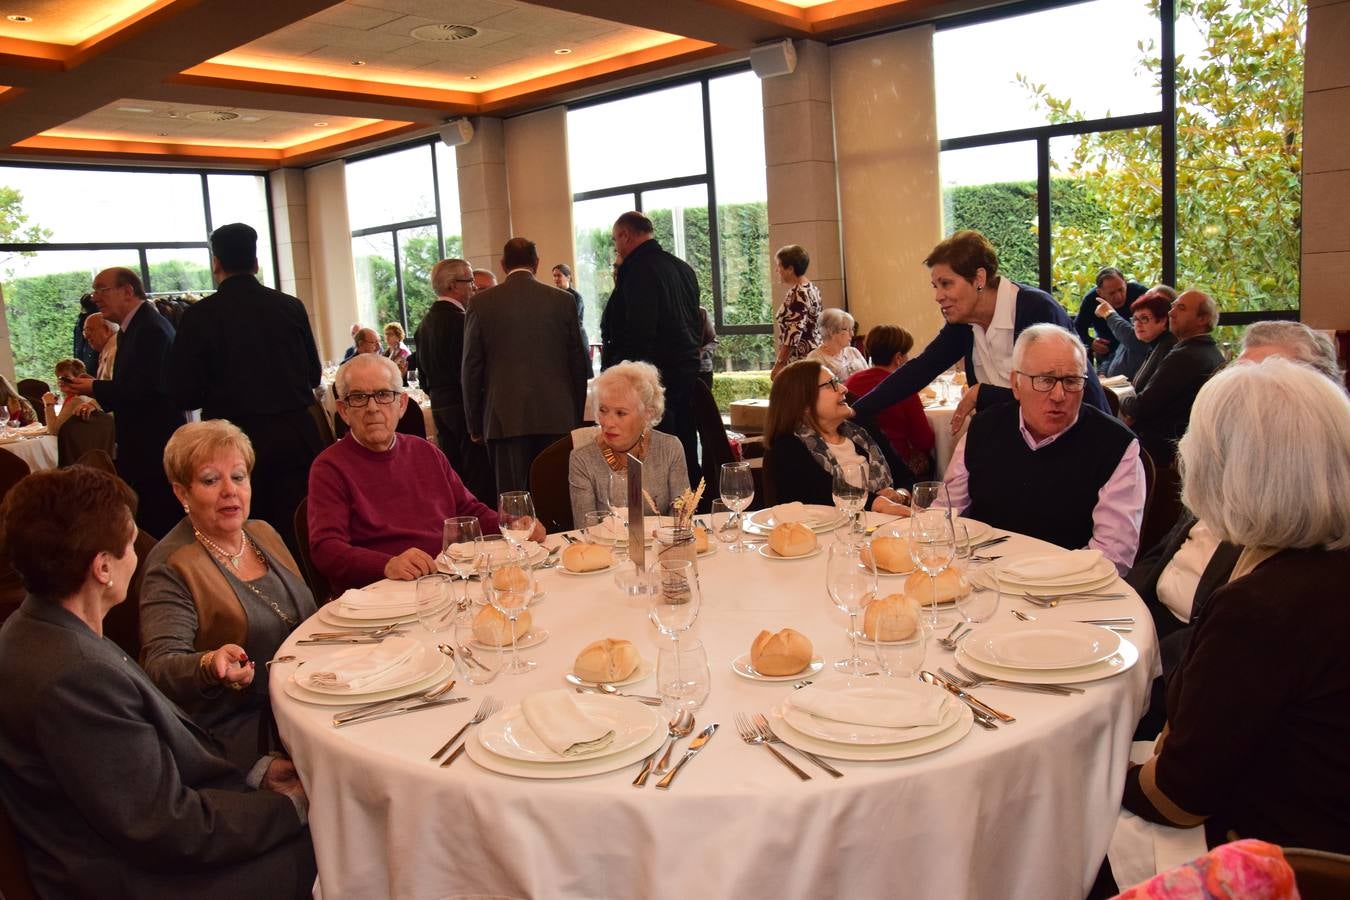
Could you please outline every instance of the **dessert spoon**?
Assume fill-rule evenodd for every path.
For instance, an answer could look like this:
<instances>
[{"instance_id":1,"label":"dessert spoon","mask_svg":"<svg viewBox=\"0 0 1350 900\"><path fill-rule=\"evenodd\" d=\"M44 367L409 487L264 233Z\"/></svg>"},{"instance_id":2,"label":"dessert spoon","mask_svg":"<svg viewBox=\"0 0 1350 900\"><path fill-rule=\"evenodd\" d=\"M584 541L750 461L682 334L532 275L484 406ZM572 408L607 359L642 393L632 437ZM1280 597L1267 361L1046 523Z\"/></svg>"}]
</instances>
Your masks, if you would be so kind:
<instances>
[{"instance_id":1,"label":"dessert spoon","mask_svg":"<svg viewBox=\"0 0 1350 900\"><path fill-rule=\"evenodd\" d=\"M695 719L692 713L686 709L682 709L670 723L666 742L663 745L665 752L662 762L662 772L669 763L671 752L678 740L689 735L693 731L695 724ZM636 779L631 783L635 786L643 787L649 777L656 769L655 763L663 747L659 747L646 760L642 769Z\"/></svg>"}]
</instances>

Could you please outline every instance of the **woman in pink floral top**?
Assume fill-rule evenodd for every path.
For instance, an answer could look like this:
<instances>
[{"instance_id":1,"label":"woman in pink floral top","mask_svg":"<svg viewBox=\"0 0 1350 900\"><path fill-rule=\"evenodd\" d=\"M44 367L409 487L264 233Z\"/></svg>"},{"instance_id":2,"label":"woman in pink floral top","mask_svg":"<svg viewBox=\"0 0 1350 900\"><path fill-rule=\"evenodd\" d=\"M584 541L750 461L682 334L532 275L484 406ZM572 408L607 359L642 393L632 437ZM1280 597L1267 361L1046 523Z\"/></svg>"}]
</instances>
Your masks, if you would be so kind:
<instances>
[{"instance_id":1,"label":"woman in pink floral top","mask_svg":"<svg viewBox=\"0 0 1350 900\"><path fill-rule=\"evenodd\" d=\"M778 346L777 355L771 376L775 377L788 364L805 358L822 343L818 323L822 305L819 289L807 279L805 274L809 265L809 255L800 245L787 245L776 252L782 282L791 286L775 318Z\"/></svg>"}]
</instances>

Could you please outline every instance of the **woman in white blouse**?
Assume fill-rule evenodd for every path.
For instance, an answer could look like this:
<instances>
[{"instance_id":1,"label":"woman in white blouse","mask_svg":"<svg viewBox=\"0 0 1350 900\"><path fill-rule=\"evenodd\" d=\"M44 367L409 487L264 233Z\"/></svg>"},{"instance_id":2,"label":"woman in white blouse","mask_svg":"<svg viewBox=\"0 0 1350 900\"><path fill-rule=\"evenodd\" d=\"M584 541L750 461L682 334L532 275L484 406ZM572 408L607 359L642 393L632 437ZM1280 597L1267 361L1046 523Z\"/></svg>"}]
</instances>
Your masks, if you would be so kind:
<instances>
[{"instance_id":1,"label":"woman in white blouse","mask_svg":"<svg viewBox=\"0 0 1350 900\"><path fill-rule=\"evenodd\" d=\"M816 361L827 367L836 378L844 381L851 375L868 367L866 360L852 344L855 320L849 313L837 308L830 308L822 311L819 322L822 338L821 346L808 355L807 359Z\"/></svg>"}]
</instances>

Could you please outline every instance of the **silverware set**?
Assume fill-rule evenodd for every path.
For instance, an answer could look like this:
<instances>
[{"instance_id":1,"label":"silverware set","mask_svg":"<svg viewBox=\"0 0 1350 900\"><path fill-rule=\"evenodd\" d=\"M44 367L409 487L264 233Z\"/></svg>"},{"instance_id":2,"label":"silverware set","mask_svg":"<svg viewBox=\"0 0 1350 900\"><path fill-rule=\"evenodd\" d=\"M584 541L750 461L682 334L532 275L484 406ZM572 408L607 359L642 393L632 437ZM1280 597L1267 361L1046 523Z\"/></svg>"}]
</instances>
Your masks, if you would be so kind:
<instances>
[{"instance_id":1,"label":"silverware set","mask_svg":"<svg viewBox=\"0 0 1350 900\"><path fill-rule=\"evenodd\" d=\"M962 675L958 676L943 668L938 669L939 675L951 683L964 689L969 689L988 685L1029 692L1065 696L1084 693L1081 688L1052 684L1046 685L1009 681L981 676L961 666L958 662L956 666Z\"/></svg>"},{"instance_id":2,"label":"silverware set","mask_svg":"<svg viewBox=\"0 0 1350 900\"><path fill-rule=\"evenodd\" d=\"M1119 633L1127 633L1132 632L1135 620L1133 616L1120 616L1089 619L1076 619L1075 622L1100 626ZM1035 622L1038 618L1020 610L1013 609L1009 612L1020 621L1029 622Z\"/></svg>"},{"instance_id":3,"label":"silverware set","mask_svg":"<svg viewBox=\"0 0 1350 900\"><path fill-rule=\"evenodd\" d=\"M736 712L735 719L736 728L743 742L752 745L762 745L780 762L802 780L810 780L811 776L793 763L771 745L778 744L789 747L795 753L837 778L843 777L843 773L815 754L800 749L786 743L774 733L768 719L761 714L750 715Z\"/></svg>"},{"instance_id":4,"label":"silverware set","mask_svg":"<svg viewBox=\"0 0 1350 900\"><path fill-rule=\"evenodd\" d=\"M352 629L322 632L314 632L302 639L297 640L296 644L317 645L331 645L379 643L387 637L402 633L403 624L391 624L367 629Z\"/></svg>"},{"instance_id":5,"label":"silverware set","mask_svg":"<svg viewBox=\"0 0 1350 900\"><path fill-rule=\"evenodd\" d=\"M1124 599L1129 595L1121 593L1072 592L1058 595L1046 595L1026 594L1024 598L1034 605L1044 608L1053 608L1063 603L1101 600Z\"/></svg>"},{"instance_id":6,"label":"silverware set","mask_svg":"<svg viewBox=\"0 0 1350 900\"><path fill-rule=\"evenodd\" d=\"M468 701L467 697L446 697L455 685L455 680L451 678L445 682L425 691L414 692L386 700L369 703L346 710L333 716L333 726L337 728L388 717Z\"/></svg>"},{"instance_id":7,"label":"silverware set","mask_svg":"<svg viewBox=\"0 0 1350 900\"><path fill-rule=\"evenodd\" d=\"M491 696L487 696L481 702L473 717L469 720L446 741L429 759L434 762L443 756L470 727L480 724L486 719L497 712L501 707L500 701ZM442 769L451 765L464 751L467 744L467 740L439 764Z\"/></svg>"},{"instance_id":8,"label":"silverware set","mask_svg":"<svg viewBox=\"0 0 1350 900\"><path fill-rule=\"evenodd\" d=\"M689 747L679 761L656 785L657 789L668 790L676 777L680 772L701 750L715 734L719 727L719 723L712 723L704 728L691 742Z\"/></svg>"},{"instance_id":9,"label":"silverware set","mask_svg":"<svg viewBox=\"0 0 1350 900\"><path fill-rule=\"evenodd\" d=\"M672 751L678 741L692 733L695 723L695 717L687 710L681 710L669 724L667 739L644 762L641 770L632 783L634 787L644 787L648 778L653 774L661 775L665 773L670 761Z\"/></svg>"},{"instance_id":10,"label":"silverware set","mask_svg":"<svg viewBox=\"0 0 1350 900\"><path fill-rule=\"evenodd\" d=\"M987 730L996 730L1000 722L1005 723L1015 723L1015 718L992 707L970 694L965 689L947 681L928 670L922 670L919 674L920 680L947 690L967 705L971 710L976 723Z\"/></svg>"}]
</instances>

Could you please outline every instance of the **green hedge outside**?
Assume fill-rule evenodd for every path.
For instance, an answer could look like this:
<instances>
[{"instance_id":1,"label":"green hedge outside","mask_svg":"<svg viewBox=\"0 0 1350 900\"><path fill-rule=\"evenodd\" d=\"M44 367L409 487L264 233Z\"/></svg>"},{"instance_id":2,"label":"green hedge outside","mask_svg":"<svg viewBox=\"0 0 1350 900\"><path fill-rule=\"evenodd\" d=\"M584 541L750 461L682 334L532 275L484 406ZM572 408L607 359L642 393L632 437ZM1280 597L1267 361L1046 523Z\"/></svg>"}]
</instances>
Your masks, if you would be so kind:
<instances>
[{"instance_id":1,"label":"green hedge outside","mask_svg":"<svg viewBox=\"0 0 1350 900\"><path fill-rule=\"evenodd\" d=\"M725 414L733 401L750 398L768 398L771 383L768 371L742 371L740 372L718 372L714 374L713 394L720 411Z\"/></svg>"}]
</instances>

